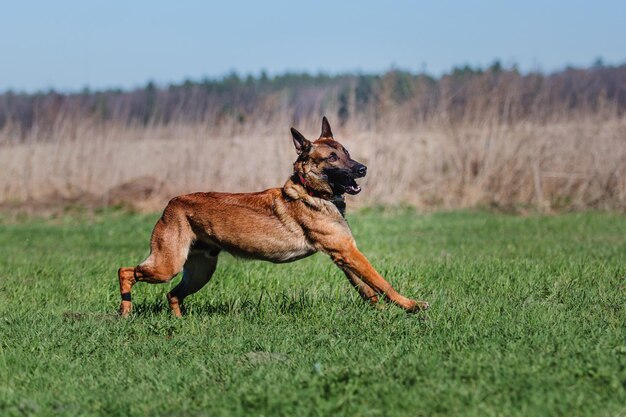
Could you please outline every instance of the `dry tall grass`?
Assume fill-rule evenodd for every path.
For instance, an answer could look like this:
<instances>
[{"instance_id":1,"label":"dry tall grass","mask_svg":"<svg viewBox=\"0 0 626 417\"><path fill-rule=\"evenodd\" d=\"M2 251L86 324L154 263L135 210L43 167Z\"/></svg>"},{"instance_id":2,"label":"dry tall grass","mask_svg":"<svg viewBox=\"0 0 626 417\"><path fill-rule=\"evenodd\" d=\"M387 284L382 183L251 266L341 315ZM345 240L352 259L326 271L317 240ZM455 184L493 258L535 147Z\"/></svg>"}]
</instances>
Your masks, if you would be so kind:
<instances>
[{"instance_id":1,"label":"dry tall grass","mask_svg":"<svg viewBox=\"0 0 626 417\"><path fill-rule=\"evenodd\" d=\"M497 122L448 124L434 118L407 132L390 127L382 131L365 131L355 126L335 127L337 139L343 142L355 157L368 165L370 174L363 181L363 193L352 201L361 204L390 204L407 203L423 208L454 208L487 205L509 208L534 206L544 210L593 208L626 210L626 118L592 115L545 123L523 121L511 124ZM287 125L274 127L279 133L272 133L266 128L230 137L213 137L210 126L185 124L135 128L119 125L98 126L83 122L72 122L58 127L54 136L44 142L33 139L20 144L0 145L0 202L3 206L54 202L66 199L82 199L96 205L133 201L144 204L144 208L156 209L170 197L182 193L201 190L250 191L282 185L290 173L295 156ZM319 129L319 119L297 127L309 137L315 137Z\"/></svg>"}]
</instances>

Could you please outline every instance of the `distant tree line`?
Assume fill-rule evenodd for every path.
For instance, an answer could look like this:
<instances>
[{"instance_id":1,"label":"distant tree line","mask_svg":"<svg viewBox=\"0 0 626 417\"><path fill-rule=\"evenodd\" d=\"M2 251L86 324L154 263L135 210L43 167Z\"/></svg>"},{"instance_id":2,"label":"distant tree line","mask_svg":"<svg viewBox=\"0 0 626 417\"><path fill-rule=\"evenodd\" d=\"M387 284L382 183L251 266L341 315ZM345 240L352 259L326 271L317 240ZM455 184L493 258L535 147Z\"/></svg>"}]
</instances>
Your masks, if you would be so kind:
<instances>
[{"instance_id":1,"label":"distant tree line","mask_svg":"<svg viewBox=\"0 0 626 417\"><path fill-rule=\"evenodd\" d=\"M144 88L127 91L118 90L92 91L65 94L53 91L30 94L7 92L0 94L0 131L19 140L36 130L38 136L44 136L62 122L83 121L105 125L110 122L131 126L166 125L173 123L203 123L218 127L227 123L230 127L254 124L265 124L287 119L293 123L327 114L342 124L350 123L367 128L378 128L391 121L397 126L408 127L436 118L444 118L447 123L488 120L509 123L530 118L538 121L587 113L608 112L620 116L626 108L626 65L606 66L599 60L593 66L583 69L570 68L551 74L519 72L516 68L504 68L498 61L486 68L459 67L437 78L424 74L392 69L383 74L368 74L312 75L304 73L288 73L271 77L266 74L242 77L234 72L220 79L187 80L182 83L161 87L150 81Z\"/></svg>"}]
</instances>

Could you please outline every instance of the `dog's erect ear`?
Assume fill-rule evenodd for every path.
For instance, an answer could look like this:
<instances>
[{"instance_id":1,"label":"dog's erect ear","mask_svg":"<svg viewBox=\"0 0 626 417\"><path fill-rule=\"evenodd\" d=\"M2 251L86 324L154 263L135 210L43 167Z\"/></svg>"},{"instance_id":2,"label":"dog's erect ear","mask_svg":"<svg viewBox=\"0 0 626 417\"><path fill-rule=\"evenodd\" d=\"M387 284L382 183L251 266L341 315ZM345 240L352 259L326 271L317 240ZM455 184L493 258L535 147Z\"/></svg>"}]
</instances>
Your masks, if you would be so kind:
<instances>
[{"instance_id":1,"label":"dog's erect ear","mask_svg":"<svg viewBox=\"0 0 626 417\"><path fill-rule=\"evenodd\" d=\"M322 129L321 133L320 138L326 137L329 138L333 138L333 136L330 125L326 117L324 116L322 120Z\"/></svg>"},{"instance_id":2,"label":"dog's erect ear","mask_svg":"<svg viewBox=\"0 0 626 417\"><path fill-rule=\"evenodd\" d=\"M292 127L291 130L292 135L295 148L298 155L305 153L309 151L311 146L311 142L306 139L299 131Z\"/></svg>"}]
</instances>

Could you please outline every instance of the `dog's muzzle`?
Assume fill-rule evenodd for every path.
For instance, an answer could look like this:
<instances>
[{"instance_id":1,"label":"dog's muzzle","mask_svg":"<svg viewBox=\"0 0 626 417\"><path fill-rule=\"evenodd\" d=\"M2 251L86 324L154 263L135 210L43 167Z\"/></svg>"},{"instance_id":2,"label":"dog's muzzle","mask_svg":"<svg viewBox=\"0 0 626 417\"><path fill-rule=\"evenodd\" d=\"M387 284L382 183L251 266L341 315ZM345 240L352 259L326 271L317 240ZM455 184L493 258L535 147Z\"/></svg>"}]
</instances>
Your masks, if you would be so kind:
<instances>
[{"instance_id":1,"label":"dog's muzzle","mask_svg":"<svg viewBox=\"0 0 626 417\"><path fill-rule=\"evenodd\" d=\"M345 192L352 195L358 194L361 190L361 188L351 177L348 182L345 186ZM364 165L357 162L352 171L354 178L361 178L365 176L368 168Z\"/></svg>"}]
</instances>

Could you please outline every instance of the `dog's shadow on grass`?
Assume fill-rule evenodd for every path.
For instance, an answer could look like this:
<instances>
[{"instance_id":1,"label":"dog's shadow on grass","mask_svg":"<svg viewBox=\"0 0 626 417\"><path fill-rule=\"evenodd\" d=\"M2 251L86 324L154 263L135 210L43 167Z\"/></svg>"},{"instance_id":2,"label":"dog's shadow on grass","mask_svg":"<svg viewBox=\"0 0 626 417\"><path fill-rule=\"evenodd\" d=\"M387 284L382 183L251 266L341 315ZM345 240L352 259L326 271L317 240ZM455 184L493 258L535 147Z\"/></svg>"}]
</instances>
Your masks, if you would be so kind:
<instances>
[{"instance_id":1,"label":"dog's shadow on grass","mask_svg":"<svg viewBox=\"0 0 626 417\"><path fill-rule=\"evenodd\" d=\"M226 298L218 300L207 301L195 300L183 305L181 309L184 317L235 316L258 317L269 315L276 315L299 316L317 314L321 311L338 310L345 313L354 314L373 312L390 312L402 313L397 307L385 301L375 306L368 305L359 299L340 294L326 297L318 295L314 295L304 292L297 293L281 293L270 296L266 294L261 296L257 299L243 298ZM170 314L170 309L166 301L159 299L151 301L136 302L133 306L133 316L138 317L144 317ZM422 321L429 321L428 313L408 314Z\"/></svg>"},{"instance_id":2,"label":"dog's shadow on grass","mask_svg":"<svg viewBox=\"0 0 626 417\"><path fill-rule=\"evenodd\" d=\"M244 298L227 298L205 302L197 300L191 300L181 308L183 316L225 316L248 315L257 316L269 313L275 314L298 315L318 309L320 305L324 304L329 301L321 297L313 296L305 292L292 294L282 293L270 296L264 293L260 295L258 299ZM166 302L160 299L151 301L135 302L133 306L133 314L137 316L147 316L169 314L170 310Z\"/></svg>"}]
</instances>

